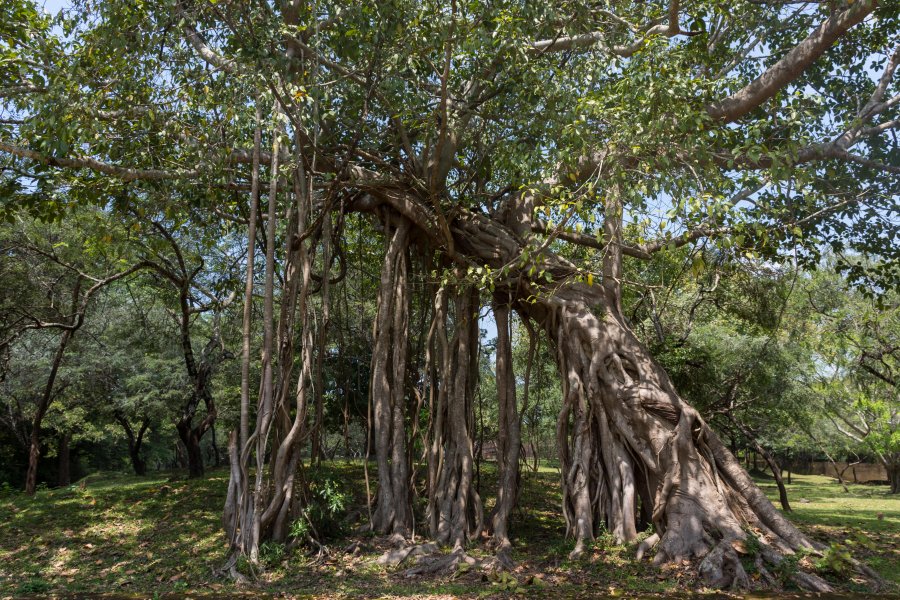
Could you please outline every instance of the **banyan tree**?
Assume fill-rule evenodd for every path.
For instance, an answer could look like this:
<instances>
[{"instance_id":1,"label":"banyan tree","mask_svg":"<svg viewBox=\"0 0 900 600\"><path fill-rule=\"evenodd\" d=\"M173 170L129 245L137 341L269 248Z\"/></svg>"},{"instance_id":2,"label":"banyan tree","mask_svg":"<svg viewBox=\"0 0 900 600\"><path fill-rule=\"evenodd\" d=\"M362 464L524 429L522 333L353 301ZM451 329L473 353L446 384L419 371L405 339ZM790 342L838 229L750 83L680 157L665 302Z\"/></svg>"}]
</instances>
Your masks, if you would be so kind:
<instances>
[{"instance_id":1,"label":"banyan tree","mask_svg":"<svg viewBox=\"0 0 900 600\"><path fill-rule=\"evenodd\" d=\"M192 219L227 219L247 229L251 257L259 246L265 258L246 261L241 423L230 439L231 477L223 523L234 553L256 560L262 540L286 541L293 521L302 517L301 470L304 451L321 430L322 377L332 292L345 279L347 233L364 219L377 234L369 243L381 252L369 382L374 474L370 527L404 541L415 532L451 548L450 562L488 531L501 566L510 566L510 514L517 501L521 436L510 333L513 318L545 340L557 363L564 399L556 428L562 496L561 518L578 555L602 528L624 544L653 528L636 552L661 564L693 559L709 585L748 587L741 556L750 535L761 541L757 567L767 581L785 555L821 550L768 501L703 417L682 396L631 327L623 305L631 291L629 273L675 249L705 245L727 262L747 257L812 265L824 246L887 257L894 249L870 234L896 217L898 83L898 5L867 0L806 3L758 0L734 2L539 2L398 0L376 3L159 0L133 5L116 2L78 2L70 39L92 41L56 65L21 63L22 85L0 88L0 95L34 117L49 114L64 104L83 106L63 125L65 143L51 141L28 120L0 128L0 153L23 169L52 173L72 188L135 203L163 195ZM496 506L487 512L474 484L474 393L478 369L479 315L490 310L497 327L498 485ZM258 389L250 380L250 327L264 329ZM263 319L254 323L249 307L256 292L265 298ZM794 576L803 587L826 590L825 581L801 572ZM422 344L410 344L411 330L423 323ZM413 273L420 283L413 324Z\"/></svg>"}]
</instances>

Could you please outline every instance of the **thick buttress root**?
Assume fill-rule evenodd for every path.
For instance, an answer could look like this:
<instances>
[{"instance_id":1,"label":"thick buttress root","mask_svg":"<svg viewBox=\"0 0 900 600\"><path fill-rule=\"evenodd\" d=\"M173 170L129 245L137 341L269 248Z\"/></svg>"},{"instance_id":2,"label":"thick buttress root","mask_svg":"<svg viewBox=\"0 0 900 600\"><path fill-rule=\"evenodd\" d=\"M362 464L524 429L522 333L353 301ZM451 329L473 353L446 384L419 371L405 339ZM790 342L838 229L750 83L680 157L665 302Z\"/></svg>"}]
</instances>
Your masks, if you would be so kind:
<instances>
[{"instance_id":1,"label":"thick buttress root","mask_svg":"<svg viewBox=\"0 0 900 600\"><path fill-rule=\"evenodd\" d=\"M564 406L558 425L563 493L563 509L568 531L576 541L574 556L579 555L601 525L621 543L632 542L651 523L656 532L637 548L640 557L655 547L654 564L698 559L700 573L710 586L744 588L750 585L739 553L752 531L762 546L761 561L773 568L781 556L803 549L815 552L816 546L807 539L770 504L698 413L677 395L667 377L613 309L608 309L598 318L583 301L557 296L532 309L556 344L558 362L563 382ZM798 578L799 585L821 591L829 586L815 575L802 574Z\"/></svg>"}]
</instances>

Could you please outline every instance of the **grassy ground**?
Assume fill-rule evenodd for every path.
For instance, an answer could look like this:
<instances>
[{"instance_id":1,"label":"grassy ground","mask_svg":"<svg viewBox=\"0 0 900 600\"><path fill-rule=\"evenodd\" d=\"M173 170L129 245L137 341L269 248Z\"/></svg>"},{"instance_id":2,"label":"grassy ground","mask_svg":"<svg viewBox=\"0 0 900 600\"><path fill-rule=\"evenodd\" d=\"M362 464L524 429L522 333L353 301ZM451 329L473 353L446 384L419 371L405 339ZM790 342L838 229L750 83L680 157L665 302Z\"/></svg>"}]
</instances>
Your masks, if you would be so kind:
<instances>
[{"instance_id":1,"label":"grassy ground","mask_svg":"<svg viewBox=\"0 0 900 600\"><path fill-rule=\"evenodd\" d=\"M57 592L105 592L151 596L186 592L231 595L239 589L213 572L223 563L226 549L219 525L228 473L216 470L203 480L185 481L169 474L140 478L115 474L96 474L68 488L41 491L32 499L18 493L0 499L0 597ZM520 511L514 515L515 557L520 568L509 577L486 577L475 570L442 577L407 579L400 569L387 569L374 562L386 548L385 541L367 535L338 538L331 542L329 555L315 560L299 549L285 555L272 546L263 549L268 568L250 590L267 594L284 592L297 597L503 596L512 591L534 597L640 596L696 590L698 585L687 566L662 570L632 560L633 548L618 547L602 535L584 559L571 562L567 557L572 545L565 538L558 507L558 476L553 469L543 467L539 473L524 473ZM897 586L900 580L900 499L888 496L884 487L851 486L848 494L826 477L795 476L789 491L794 508L791 518L812 536L834 546L831 566L841 568L839 556L846 550L870 563ZM323 467L327 474L344 485L360 515L365 514L361 465L338 462ZM865 591L850 578L834 573L823 563L820 570L842 590ZM492 473L486 470L482 483L484 491L494 488ZM778 497L770 481L759 481L772 498ZM360 548L353 554L343 552L354 540ZM487 556L476 544L471 554ZM488 506L494 501L485 493Z\"/></svg>"}]
</instances>

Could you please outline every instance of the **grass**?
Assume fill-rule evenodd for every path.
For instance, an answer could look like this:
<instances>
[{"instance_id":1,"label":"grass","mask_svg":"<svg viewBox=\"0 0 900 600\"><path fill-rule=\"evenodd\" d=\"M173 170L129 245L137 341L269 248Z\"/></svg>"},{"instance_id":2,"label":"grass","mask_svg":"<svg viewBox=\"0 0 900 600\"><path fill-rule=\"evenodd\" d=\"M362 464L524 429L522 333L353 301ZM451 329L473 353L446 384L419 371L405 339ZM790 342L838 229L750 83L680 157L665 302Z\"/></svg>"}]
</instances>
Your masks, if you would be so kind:
<instances>
[{"instance_id":1,"label":"grass","mask_svg":"<svg viewBox=\"0 0 900 600\"><path fill-rule=\"evenodd\" d=\"M406 579L398 569L385 569L374 562L386 548L385 541L365 534L331 541L332 552L322 560L313 560L297 549L291 553L271 552L266 571L250 589L238 590L233 583L213 573L224 561L226 549L219 522L227 483L227 471L213 470L205 479L189 481L166 474L141 478L112 473L95 474L68 488L40 491L33 499L17 493L0 498L0 597L55 593L98 593L154 595L183 594L233 595L241 591L267 595L286 592L295 597L483 597L487 596L578 597L601 595L637 597L649 594L691 591L698 586L689 568L676 567L661 571L632 559L634 547L617 546L602 534L580 561L567 559L573 544L565 539L559 508L558 476L555 470L544 466L536 473L524 472L520 506L512 522L517 570L507 577L485 577L475 570L437 578ZM789 492L794 510L789 516L810 535L826 543L843 545L895 583L900 586L900 499L888 496L884 487L851 485L849 494L825 476L794 476ZM366 515L361 463L334 462L323 466L328 475L344 483L358 515ZM488 492L497 484L493 469L486 465L480 476L487 511L495 500ZM859 590L850 578L826 573L842 590ZM762 488L773 500L778 495L771 480L761 479ZM342 551L353 540L361 549L352 555ZM470 550L475 557L489 554L480 544Z\"/></svg>"},{"instance_id":2,"label":"grass","mask_svg":"<svg viewBox=\"0 0 900 600\"><path fill-rule=\"evenodd\" d=\"M793 475L791 484L787 486L792 512L787 516L810 536L827 544L840 544L849 548L857 558L863 559L885 579L900 587L900 497L888 494L887 486L847 484L847 493L832 477L805 475ZM757 482L770 499L778 506L778 491L772 479L757 479ZM838 579L838 583L846 584L846 579Z\"/></svg>"}]
</instances>

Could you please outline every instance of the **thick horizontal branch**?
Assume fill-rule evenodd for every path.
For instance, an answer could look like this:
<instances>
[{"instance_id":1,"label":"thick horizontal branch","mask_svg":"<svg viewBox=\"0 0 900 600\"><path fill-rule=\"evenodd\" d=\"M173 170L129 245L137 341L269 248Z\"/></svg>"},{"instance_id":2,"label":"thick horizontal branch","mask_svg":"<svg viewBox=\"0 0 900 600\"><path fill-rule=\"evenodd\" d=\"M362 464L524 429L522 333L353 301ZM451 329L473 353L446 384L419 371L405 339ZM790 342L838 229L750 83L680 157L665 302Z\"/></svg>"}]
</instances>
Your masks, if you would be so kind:
<instances>
[{"instance_id":1,"label":"thick horizontal branch","mask_svg":"<svg viewBox=\"0 0 900 600\"><path fill-rule=\"evenodd\" d=\"M593 248L599 250L605 250L606 243L594 236L579 232L568 230L557 231L545 221L541 220L533 220L531 226L532 230L536 233L546 234L555 233L556 237L564 241L578 245ZM643 250L633 246L626 246L622 245L622 251L625 255L644 260L649 260L652 256Z\"/></svg>"},{"instance_id":2,"label":"thick horizontal branch","mask_svg":"<svg viewBox=\"0 0 900 600\"><path fill-rule=\"evenodd\" d=\"M876 5L876 0L868 0L854 3L847 9L833 15L820 24L809 36L791 50L781 59L752 82L725 99L716 102L707 107L707 111L713 118L726 121L734 121L762 104L795 79L814 61L818 58L852 27L860 22L873 11Z\"/></svg>"},{"instance_id":3,"label":"thick horizontal branch","mask_svg":"<svg viewBox=\"0 0 900 600\"><path fill-rule=\"evenodd\" d=\"M177 171L170 171L154 169L138 169L119 166L88 157L80 157L76 158L68 157L52 157L30 149L0 141L0 150L16 156L52 166L74 169L88 169L112 176L124 181L134 181L138 180L153 181L176 179L190 179L199 177L201 173L197 170Z\"/></svg>"},{"instance_id":4,"label":"thick horizontal branch","mask_svg":"<svg viewBox=\"0 0 900 600\"><path fill-rule=\"evenodd\" d=\"M723 227L716 227L702 226L668 239L661 239L651 243L634 246L630 245L622 245L621 250L624 255L644 260L649 260L653 254L663 249L678 248L703 238L727 233L730 229ZM537 233L548 234L554 231L559 239L575 244L600 250L605 250L606 242L593 236L578 232L564 230L557 232L545 222L541 220L535 220L532 224L532 230Z\"/></svg>"}]
</instances>

